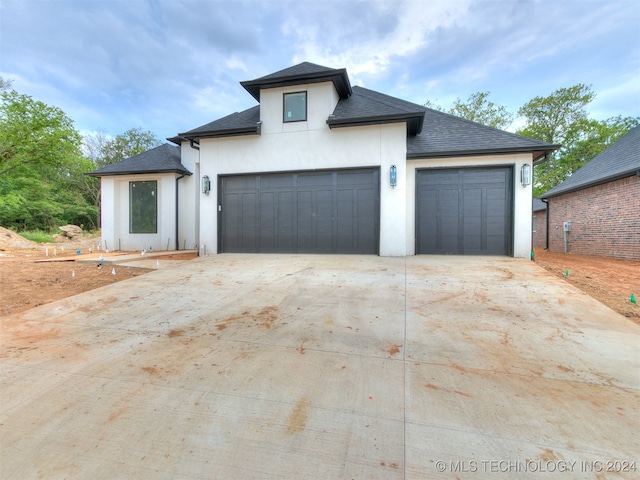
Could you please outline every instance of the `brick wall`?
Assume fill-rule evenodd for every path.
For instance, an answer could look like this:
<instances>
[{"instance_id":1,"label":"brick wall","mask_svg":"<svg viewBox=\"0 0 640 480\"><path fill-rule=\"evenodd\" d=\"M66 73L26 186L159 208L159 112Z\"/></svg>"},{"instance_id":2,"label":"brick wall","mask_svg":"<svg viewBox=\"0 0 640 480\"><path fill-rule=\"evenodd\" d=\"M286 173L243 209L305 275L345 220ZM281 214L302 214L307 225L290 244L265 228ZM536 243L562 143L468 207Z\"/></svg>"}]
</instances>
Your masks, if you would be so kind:
<instances>
[{"instance_id":1,"label":"brick wall","mask_svg":"<svg viewBox=\"0 0 640 480\"><path fill-rule=\"evenodd\" d=\"M546 210L541 210L539 211L533 212L533 217L535 225L535 229L533 232L533 244L534 248L546 248Z\"/></svg>"},{"instance_id":2,"label":"brick wall","mask_svg":"<svg viewBox=\"0 0 640 480\"><path fill-rule=\"evenodd\" d=\"M568 235L568 253L614 257L640 261L640 175L626 178L556 197L549 198L550 229L549 242L549 250L553 252L564 252L563 221L572 221L572 230Z\"/></svg>"}]
</instances>

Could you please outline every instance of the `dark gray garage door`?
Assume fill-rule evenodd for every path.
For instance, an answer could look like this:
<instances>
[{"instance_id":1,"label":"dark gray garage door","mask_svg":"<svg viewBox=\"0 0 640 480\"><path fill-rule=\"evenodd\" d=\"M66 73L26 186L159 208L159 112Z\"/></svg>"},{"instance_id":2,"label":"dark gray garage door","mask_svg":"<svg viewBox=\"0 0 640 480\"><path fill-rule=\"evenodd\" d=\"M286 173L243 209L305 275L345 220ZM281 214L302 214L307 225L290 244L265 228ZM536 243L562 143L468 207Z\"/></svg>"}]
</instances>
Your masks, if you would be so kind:
<instances>
[{"instance_id":1,"label":"dark gray garage door","mask_svg":"<svg viewBox=\"0 0 640 480\"><path fill-rule=\"evenodd\" d=\"M483 168L430 169L418 171L416 177L416 211L417 253L428 254L512 255L512 167Z\"/></svg>"},{"instance_id":2,"label":"dark gray garage door","mask_svg":"<svg viewBox=\"0 0 640 480\"><path fill-rule=\"evenodd\" d=\"M350 170L220 177L220 252L269 253L345 253L374 254L378 253L379 183L378 169Z\"/></svg>"}]
</instances>

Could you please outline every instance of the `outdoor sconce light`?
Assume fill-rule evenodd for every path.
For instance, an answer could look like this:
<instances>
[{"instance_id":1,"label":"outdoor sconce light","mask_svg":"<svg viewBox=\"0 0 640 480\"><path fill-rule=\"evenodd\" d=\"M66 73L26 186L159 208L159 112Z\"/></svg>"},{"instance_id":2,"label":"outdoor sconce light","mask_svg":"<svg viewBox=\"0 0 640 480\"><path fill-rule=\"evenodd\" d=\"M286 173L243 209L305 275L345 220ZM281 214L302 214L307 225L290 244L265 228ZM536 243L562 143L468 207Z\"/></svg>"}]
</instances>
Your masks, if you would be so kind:
<instances>
[{"instance_id":1,"label":"outdoor sconce light","mask_svg":"<svg viewBox=\"0 0 640 480\"><path fill-rule=\"evenodd\" d=\"M211 187L209 177L205 175L205 176L202 177L202 192L203 194L208 195L210 191Z\"/></svg>"},{"instance_id":2,"label":"outdoor sconce light","mask_svg":"<svg viewBox=\"0 0 640 480\"><path fill-rule=\"evenodd\" d=\"M392 165L390 168L390 185L391 187L395 187L397 183L397 169L395 165Z\"/></svg>"},{"instance_id":3,"label":"outdoor sconce light","mask_svg":"<svg viewBox=\"0 0 640 480\"><path fill-rule=\"evenodd\" d=\"M524 164L521 169L521 182L523 186L524 187L525 187L531 184L531 165L527 164Z\"/></svg>"}]
</instances>

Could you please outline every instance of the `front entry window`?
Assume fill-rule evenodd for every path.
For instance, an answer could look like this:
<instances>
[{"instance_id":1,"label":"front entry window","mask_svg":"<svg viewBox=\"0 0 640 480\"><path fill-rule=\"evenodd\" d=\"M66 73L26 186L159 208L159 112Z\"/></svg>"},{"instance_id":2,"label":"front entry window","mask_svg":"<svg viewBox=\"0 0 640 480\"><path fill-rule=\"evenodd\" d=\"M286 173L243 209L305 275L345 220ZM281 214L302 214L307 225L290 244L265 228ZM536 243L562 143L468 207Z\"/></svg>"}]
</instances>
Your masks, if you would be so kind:
<instances>
[{"instance_id":1,"label":"front entry window","mask_svg":"<svg viewBox=\"0 0 640 480\"><path fill-rule=\"evenodd\" d=\"M129 230L131 234L140 233L157 233L157 181L136 181L129 183L130 226Z\"/></svg>"}]
</instances>

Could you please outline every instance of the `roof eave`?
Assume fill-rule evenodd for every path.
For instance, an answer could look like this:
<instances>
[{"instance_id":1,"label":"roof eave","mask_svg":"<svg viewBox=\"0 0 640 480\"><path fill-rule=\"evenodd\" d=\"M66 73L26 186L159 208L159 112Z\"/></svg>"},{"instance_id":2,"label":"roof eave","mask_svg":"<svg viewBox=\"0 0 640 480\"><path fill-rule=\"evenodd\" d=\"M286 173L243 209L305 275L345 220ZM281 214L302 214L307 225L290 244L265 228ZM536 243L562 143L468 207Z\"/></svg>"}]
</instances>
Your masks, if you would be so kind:
<instances>
[{"instance_id":1,"label":"roof eave","mask_svg":"<svg viewBox=\"0 0 640 480\"><path fill-rule=\"evenodd\" d=\"M396 123L407 122L407 135L416 135L421 132L424 120L424 113L414 115L400 114L393 115L360 117L345 119L338 119L329 117L326 122L329 128L337 128L372 125L392 123Z\"/></svg>"},{"instance_id":2,"label":"roof eave","mask_svg":"<svg viewBox=\"0 0 640 480\"><path fill-rule=\"evenodd\" d=\"M556 148L542 149L538 147L506 147L502 148L478 149L468 150L446 151L424 152L407 152L407 159L440 158L445 158L463 156L483 156L495 154L522 153L532 153L534 162L545 155L557 149Z\"/></svg>"},{"instance_id":3,"label":"roof eave","mask_svg":"<svg viewBox=\"0 0 640 480\"><path fill-rule=\"evenodd\" d=\"M180 133L178 137L188 140L199 140L203 138L211 138L235 136L252 135L260 135L261 131L260 124L254 125L256 126L227 129L216 130L197 132L192 132Z\"/></svg>"},{"instance_id":4,"label":"roof eave","mask_svg":"<svg viewBox=\"0 0 640 480\"><path fill-rule=\"evenodd\" d=\"M279 77L268 79L259 79L239 82L259 103L261 89L275 88L300 84L319 83L328 81L332 81L340 98L348 98L352 93L352 88L345 69L336 69L331 71L321 72L314 72L292 76Z\"/></svg>"},{"instance_id":5,"label":"roof eave","mask_svg":"<svg viewBox=\"0 0 640 480\"><path fill-rule=\"evenodd\" d=\"M161 170L156 169L152 170L145 170L113 172L100 173L98 172L90 172L85 175L98 178L101 177L113 176L132 175L155 174L175 173L178 174L183 174L190 177L193 173L185 169L177 169Z\"/></svg>"},{"instance_id":6,"label":"roof eave","mask_svg":"<svg viewBox=\"0 0 640 480\"><path fill-rule=\"evenodd\" d=\"M549 195L548 192L540 196L539 198L544 199L551 198L578 191L588 188L600 185L625 178L635 176L640 176L640 169L636 168L628 170L595 180L579 184L569 188L560 190Z\"/></svg>"}]
</instances>

